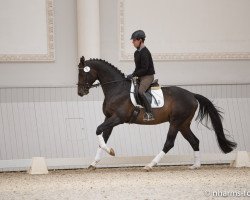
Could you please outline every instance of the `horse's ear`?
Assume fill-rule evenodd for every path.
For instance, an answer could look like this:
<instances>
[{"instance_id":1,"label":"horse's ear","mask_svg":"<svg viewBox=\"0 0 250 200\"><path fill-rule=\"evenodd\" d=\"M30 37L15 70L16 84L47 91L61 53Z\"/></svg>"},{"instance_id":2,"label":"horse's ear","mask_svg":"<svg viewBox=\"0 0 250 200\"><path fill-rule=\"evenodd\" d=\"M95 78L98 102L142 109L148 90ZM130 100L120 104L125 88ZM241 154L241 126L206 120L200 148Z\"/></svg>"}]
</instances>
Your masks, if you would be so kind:
<instances>
[{"instance_id":1,"label":"horse's ear","mask_svg":"<svg viewBox=\"0 0 250 200\"><path fill-rule=\"evenodd\" d=\"M83 55L80 59L80 62L83 66L85 62L85 59Z\"/></svg>"}]
</instances>

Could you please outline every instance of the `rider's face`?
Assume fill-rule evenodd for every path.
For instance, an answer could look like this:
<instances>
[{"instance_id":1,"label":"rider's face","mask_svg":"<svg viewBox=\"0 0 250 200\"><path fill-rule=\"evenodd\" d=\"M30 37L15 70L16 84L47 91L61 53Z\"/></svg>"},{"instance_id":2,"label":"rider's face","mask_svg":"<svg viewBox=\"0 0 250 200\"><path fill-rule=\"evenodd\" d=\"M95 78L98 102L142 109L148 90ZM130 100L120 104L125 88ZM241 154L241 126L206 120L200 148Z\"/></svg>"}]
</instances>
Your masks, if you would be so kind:
<instances>
[{"instance_id":1,"label":"rider's face","mask_svg":"<svg viewBox=\"0 0 250 200\"><path fill-rule=\"evenodd\" d=\"M140 45L141 38L140 40L134 39L133 38L132 42L135 48L138 48Z\"/></svg>"}]
</instances>

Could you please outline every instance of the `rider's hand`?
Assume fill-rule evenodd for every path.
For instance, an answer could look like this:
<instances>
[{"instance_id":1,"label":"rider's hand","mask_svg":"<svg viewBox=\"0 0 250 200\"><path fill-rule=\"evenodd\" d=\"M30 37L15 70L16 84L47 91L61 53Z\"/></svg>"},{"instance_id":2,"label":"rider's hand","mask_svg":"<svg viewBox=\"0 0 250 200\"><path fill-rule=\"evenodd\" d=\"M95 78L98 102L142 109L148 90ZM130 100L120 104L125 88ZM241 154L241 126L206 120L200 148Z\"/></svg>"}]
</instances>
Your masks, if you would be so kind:
<instances>
[{"instance_id":1,"label":"rider's hand","mask_svg":"<svg viewBox=\"0 0 250 200\"><path fill-rule=\"evenodd\" d=\"M127 79L130 79L130 81L133 77L132 73L131 75L130 73L128 76L127 74Z\"/></svg>"}]
</instances>

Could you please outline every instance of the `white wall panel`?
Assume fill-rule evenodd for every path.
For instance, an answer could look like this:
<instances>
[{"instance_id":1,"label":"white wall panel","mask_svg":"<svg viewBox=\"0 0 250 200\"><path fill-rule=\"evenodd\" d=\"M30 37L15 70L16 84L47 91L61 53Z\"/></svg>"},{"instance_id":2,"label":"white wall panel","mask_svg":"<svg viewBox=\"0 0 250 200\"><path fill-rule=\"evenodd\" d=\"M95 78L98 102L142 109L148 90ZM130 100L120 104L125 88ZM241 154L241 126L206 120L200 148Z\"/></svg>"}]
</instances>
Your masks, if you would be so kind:
<instances>
[{"instance_id":1,"label":"white wall panel","mask_svg":"<svg viewBox=\"0 0 250 200\"><path fill-rule=\"evenodd\" d=\"M217 84L248 84L250 80L249 73L250 75L249 60L227 60L229 57L220 57L220 53L223 53L221 47L226 49L225 55L229 50L227 44L232 46L237 45L234 51L239 50L239 46L241 52L245 51L243 45L238 46L238 42L240 43L244 40L249 50L249 34L244 35L249 31L248 21L245 15L249 15L248 9L250 1L246 0L234 1L228 1L222 0L218 1L198 0L191 0L186 2L171 0L148 1L136 0L106 0L100 2L100 18L101 46L101 58L106 59L127 74L132 73L135 65L131 56L135 50L130 39L132 32L138 29L144 29L147 36L145 44L154 56L158 53L159 56L155 57L154 64L156 72L156 76L163 84L186 85L194 84L198 85ZM205 28L200 32L192 23L197 21L200 23L202 19L196 16L195 13L201 11L197 5L204 5L203 9L214 7L215 10L222 9L218 21L226 22L227 26L221 26L217 29L211 27L208 32L204 33ZM215 55L205 60L198 60L203 58L208 54L203 54L210 41L212 43L221 44L208 53ZM185 54L184 49L178 49L183 51L180 55L176 52L176 48L180 48L181 44L185 44L185 48L189 48L191 52L194 49L191 43L195 44L201 50L192 53L188 52L186 56L181 55ZM236 25L242 26L242 31L238 36L234 35L233 31L239 31L236 29L229 32L226 30L234 27L235 20L240 21ZM194 32L205 38L199 42L195 43L196 37L193 41L188 39L196 34L188 34ZM230 15L226 10L233 9L236 13L241 12L232 21L230 20L234 15ZM211 20L206 23L209 27L215 25L213 16ZM136 8L138 4L144 5L140 8L140 12L135 12L133 6ZM181 9L184 9L191 14L185 19L186 11L182 16ZM218 40L217 36L211 33L220 31L220 36L223 40ZM124 31L121 31L121 18L124 18ZM227 35L233 36L232 40L222 43L226 39ZM124 2L124 16L120 11L122 8L120 2ZM182 43L177 42L179 36L185 36ZM205 11L204 15L213 15L213 13ZM155 18L159 18L159 13L163 16L159 21ZM171 5L179 4L179 9ZM173 50L177 55L173 59ZM158 11L166 8L164 13ZM163 18L167 15L171 15L167 19ZM165 7L161 6L158 2L165 5ZM185 20L190 21L190 23L185 23ZM183 17L184 21L178 21ZM124 58L120 60L122 53ZM164 30L169 29L167 33ZM121 43L125 44L123 48ZM228 7L227 3L231 4ZM195 12L191 11L193 8ZM227 21L227 14L229 16ZM239 18L243 20L236 20ZM241 8L244 10L242 13ZM193 25L187 28L191 24ZM156 59L157 57L161 60Z\"/></svg>"},{"instance_id":2,"label":"white wall panel","mask_svg":"<svg viewBox=\"0 0 250 200\"><path fill-rule=\"evenodd\" d=\"M0 0L0 22L1 26L0 37L0 62L31 61L53 61L55 57L54 46L54 37L53 0L12 0L6 1Z\"/></svg>"},{"instance_id":3,"label":"white wall panel","mask_svg":"<svg viewBox=\"0 0 250 200\"><path fill-rule=\"evenodd\" d=\"M102 112L102 101L103 97L101 89L93 89L88 96L81 98L77 96L75 87L70 87L66 88L0 88L0 160L30 159L35 156L43 156L47 158L81 158L90 159L94 157L98 145L95 132L97 127L104 119ZM238 144L237 150L243 150L250 151L249 143L250 139L249 131L250 109L250 85L203 85L201 86L181 86L184 88L203 95L211 99L223 112L225 133L230 135ZM155 126L148 126L130 125L126 124L115 127L108 143L114 148L118 157L145 156L152 156L158 153L162 148L165 142L169 124L165 123ZM191 127L196 136L200 139L200 148L202 153L220 153L214 132L207 129L200 124L194 122ZM192 149L186 140L178 133L174 148L167 155L192 155Z\"/></svg>"},{"instance_id":4,"label":"white wall panel","mask_svg":"<svg viewBox=\"0 0 250 200\"><path fill-rule=\"evenodd\" d=\"M120 56L121 60L133 60L133 46L127 41L130 37L132 32L139 29L146 30L146 38L148 45L152 51L153 58L156 60L177 60L222 59L250 59L250 31L247 20L250 16L248 9L250 5L249 0L242 0L238 1L230 0L191 0L187 1L177 0L157 0L153 1L147 0L120 0L119 5L119 13L120 45L121 49ZM140 7L140 12L137 11Z\"/></svg>"},{"instance_id":5,"label":"white wall panel","mask_svg":"<svg viewBox=\"0 0 250 200\"><path fill-rule=\"evenodd\" d=\"M53 0L53 8L52 5L52 0L9 0L11 1L0 0L0 10L8 4L13 3L17 5L21 5L18 12L14 15L0 14L0 20L1 27L0 32L1 37L0 42L0 58L3 62L0 61L0 87L10 86L15 87L24 87L28 86L32 87L63 86L74 85L77 81L77 67L78 63L77 52L77 25L76 0L71 1L65 0ZM7 35L4 23L7 21L1 17L6 18L15 18L20 15L21 22L17 21L21 28L19 32L8 30L11 34ZM48 31L51 31L54 35L54 40L47 44L47 35L40 37L42 33L40 27L47 23L48 21ZM38 12L27 20L23 19L23 11L28 8L31 12L35 12L31 6L37 7ZM9 46L3 46L2 40L7 41L5 38L11 35L19 40L18 42L8 41ZM42 11L46 12L46 6L41 6L47 4L49 9L47 14L53 14L53 18L49 17L46 22L47 15L45 18L39 18ZM6 54L7 52L3 52L4 48L15 51L11 47L20 48L22 49L14 54ZM22 27L24 23L29 23L30 20L33 23L37 23L38 28L31 26L27 28ZM24 40L21 39L28 36L27 40L31 38L27 45L23 45ZM45 52L40 44L49 45ZM33 48L28 45L37 45L37 52ZM26 54L22 57L23 49L27 48ZM49 60L55 62L41 62L38 60ZM32 62L22 62L26 60L36 60ZM27 35L23 36L24 32L28 32ZM49 35L48 40L53 39ZM45 20L43 24L39 22ZM38 6L36 2L40 2ZM5 13L9 13L7 9ZM13 63L14 60L19 61ZM3 55L4 53L8 56ZM38 35L36 34L38 30Z\"/></svg>"}]
</instances>

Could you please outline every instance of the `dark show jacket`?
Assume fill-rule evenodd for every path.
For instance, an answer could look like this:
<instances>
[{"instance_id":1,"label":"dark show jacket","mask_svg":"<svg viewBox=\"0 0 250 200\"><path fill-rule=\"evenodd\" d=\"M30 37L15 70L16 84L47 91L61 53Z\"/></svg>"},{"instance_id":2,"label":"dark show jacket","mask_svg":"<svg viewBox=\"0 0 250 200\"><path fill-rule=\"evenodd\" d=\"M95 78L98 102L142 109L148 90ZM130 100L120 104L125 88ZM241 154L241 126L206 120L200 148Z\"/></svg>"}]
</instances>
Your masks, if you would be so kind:
<instances>
[{"instance_id":1,"label":"dark show jacket","mask_svg":"<svg viewBox=\"0 0 250 200\"><path fill-rule=\"evenodd\" d=\"M137 50L135 51L134 56L134 60L136 67L132 75L135 76L140 77L148 75L152 75L155 74L154 66L151 54L149 50L145 47L141 48L143 49Z\"/></svg>"}]
</instances>

